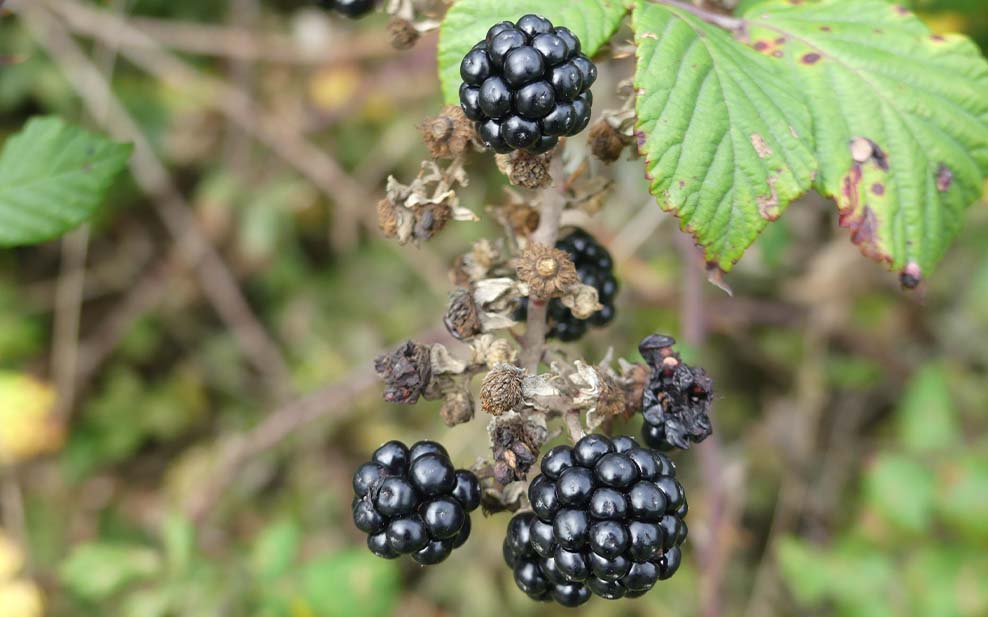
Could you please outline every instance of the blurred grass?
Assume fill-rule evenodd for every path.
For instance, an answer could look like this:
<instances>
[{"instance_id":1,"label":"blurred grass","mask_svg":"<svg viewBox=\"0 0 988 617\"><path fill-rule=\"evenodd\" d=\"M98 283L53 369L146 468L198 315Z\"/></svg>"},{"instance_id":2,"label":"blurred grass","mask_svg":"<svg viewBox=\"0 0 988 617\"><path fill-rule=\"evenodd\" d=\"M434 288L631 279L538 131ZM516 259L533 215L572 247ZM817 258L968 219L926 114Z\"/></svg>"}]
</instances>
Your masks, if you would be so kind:
<instances>
[{"instance_id":1,"label":"blurred grass","mask_svg":"<svg viewBox=\"0 0 988 617\"><path fill-rule=\"evenodd\" d=\"M318 617L464 615L695 616L707 575L692 551L679 574L641 600L612 603L596 600L577 612L531 603L516 590L499 554L506 516L475 517L472 540L437 569L371 558L349 520L349 471L384 439L442 438L460 466L488 453L483 421L446 430L433 403L403 409L382 404L375 390L358 397L338 414L246 463L225 492L214 515L197 525L184 516L189 502L199 496L226 439L255 427L284 401L268 391L204 295L196 276L173 259L171 242L141 191L126 183L114 194L109 215L93 226L81 316L81 359L90 359L105 325L148 279L159 295L126 326L104 361L82 384L71 416L53 419L20 402L0 408L0 443L28 444L23 435L64 436L65 444L54 454L15 448L18 462L5 466L0 495L3 532L26 562L10 575L39 589L50 615ZM988 393L988 216L983 204L970 210L963 234L937 274L920 294L904 295L880 268L863 260L837 228L832 207L810 197L770 228L730 278L734 299L710 287L703 290L710 329L707 344L684 352L715 376L718 394L715 423L723 446L728 528L717 548L728 552L723 604L728 615L987 615ZM221 251L257 315L284 351L295 392L308 392L361 370L382 349L438 326L448 283L442 268L477 239L499 233L493 223L455 224L423 249L386 244L373 227L374 203L342 204L315 189L292 168L216 114L140 72L123 53L114 63L113 91L129 109L194 206L198 224ZM439 106L431 37L410 53L381 53L320 67L253 62L244 84L260 105L330 154L376 196L388 174L411 178L425 153L412 127ZM66 350L52 335L58 286L61 251L57 243L0 253L0 372L53 388L52 356ZM592 360L607 352L635 360L637 341L648 332L680 332L682 264L673 223L666 219L634 257L618 265L623 285L614 326L591 334L576 349ZM86 123L80 101L54 64L14 17L0 18L0 53L24 59L0 69L0 138L19 128L32 113L58 113ZM345 24L283 1L265 6L254 30L316 33L342 48L381 32L382 18ZM615 180L615 191L593 228L597 235L613 241L647 200L636 162L594 168ZM988 44L988 4L976 1L913 2L935 29L963 30ZM138 0L127 5L132 14L225 25L236 17L226 3ZM677 458L690 496L691 548L711 538L708 483L697 473L696 452ZM502 198L503 181L488 160L476 156L463 202L479 214ZM34 617L31 593L0 580L0 616ZM605 94L630 70L627 61L611 61L601 71L597 109L615 104ZM202 71L236 82L231 61L184 55ZM105 59L105 49L83 39L89 53ZM637 433L636 421L618 429Z\"/></svg>"}]
</instances>

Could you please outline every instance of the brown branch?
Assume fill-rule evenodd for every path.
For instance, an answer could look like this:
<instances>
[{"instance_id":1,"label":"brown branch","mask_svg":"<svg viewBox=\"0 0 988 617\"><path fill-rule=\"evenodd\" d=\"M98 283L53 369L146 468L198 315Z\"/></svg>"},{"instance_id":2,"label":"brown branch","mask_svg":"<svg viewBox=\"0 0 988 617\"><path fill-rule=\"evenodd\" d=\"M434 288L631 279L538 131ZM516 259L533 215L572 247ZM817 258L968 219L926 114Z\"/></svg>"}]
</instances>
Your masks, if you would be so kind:
<instances>
[{"instance_id":1,"label":"brown branch","mask_svg":"<svg viewBox=\"0 0 988 617\"><path fill-rule=\"evenodd\" d=\"M236 279L200 229L191 208L174 183L167 169L155 153L149 141L134 119L114 94L105 77L53 16L33 1L21 7L21 14L26 24L60 67L68 81L73 85L92 115L97 116L105 109L106 113L101 123L114 137L132 142L135 147L130 167L136 181L146 193L154 198L155 210L174 239L182 259L197 272L204 293L227 325L247 358L265 378L274 392L279 394L287 391L290 380L290 373L277 345L265 331L242 294Z\"/></svg>"},{"instance_id":2,"label":"brown branch","mask_svg":"<svg viewBox=\"0 0 988 617\"><path fill-rule=\"evenodd\" d=\"M51 372L56 385L57 395L56 413L64 420L72 411L76 395L76 377L79 354L78 341L86 273L86 262L89 244L89 225L84 225L78 229L64 236L61 241L62 257L61 267L55 291L52 356L51 361Z\"/></svg>"},{"instance_id":3,"label":"brown branch","mask_svg":"<svg viewBox=\"0 0 988 617\"><path fill-rule=\"evenodd\" d=\"M557 151L552 160L550 174L556 184L545 189L542 193L539 224L529 241L546 246L554 246L558 236L561 218L565 203L565 198L562 190L565 180L561 153ZM529 302L526 326L521 355L521 365L531 374L537 373L544 350L547 327L547 319L548 301L537 301L533 299Z\"/></svg>"}]
</instances>

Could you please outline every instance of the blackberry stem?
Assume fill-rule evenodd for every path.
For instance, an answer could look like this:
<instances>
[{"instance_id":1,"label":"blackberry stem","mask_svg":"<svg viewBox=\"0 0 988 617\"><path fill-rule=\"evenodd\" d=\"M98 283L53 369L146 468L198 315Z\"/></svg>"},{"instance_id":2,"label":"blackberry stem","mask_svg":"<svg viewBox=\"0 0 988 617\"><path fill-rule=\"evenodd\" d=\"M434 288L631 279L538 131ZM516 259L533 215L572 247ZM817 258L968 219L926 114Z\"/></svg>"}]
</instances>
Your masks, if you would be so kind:
<instances>
[{"instance_id":1,"label":"blackberry stem","mask_svg":"<svg viewBox=\"0 0 988 617\"><path fill-rule=\"evenodd\" d=\"M529 240L538 244L554 247L558 237L561 218L565 203L564 193L565 179L561 150L557 147L550 164L550 174L553 179L553 184L542 191L539 224ZM548 301L537 301L533 299L529 304L527 318L525 335L522 344L523 349L521 355L522 366L531 374L537 373L544 349L547 327L547 319Z\"/></svg>"}]
</instances>

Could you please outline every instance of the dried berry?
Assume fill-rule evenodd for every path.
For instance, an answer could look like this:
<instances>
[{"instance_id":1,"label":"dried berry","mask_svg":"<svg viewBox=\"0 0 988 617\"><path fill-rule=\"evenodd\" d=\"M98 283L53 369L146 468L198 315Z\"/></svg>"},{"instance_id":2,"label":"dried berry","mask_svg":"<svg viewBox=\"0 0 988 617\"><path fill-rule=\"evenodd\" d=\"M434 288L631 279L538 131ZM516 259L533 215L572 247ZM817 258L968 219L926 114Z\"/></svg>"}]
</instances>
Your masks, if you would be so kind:
<instances>
[{"instance_id":1,"label":"dried berry","mask_svg":"<svg viewBox=\"0 0 988 617\"><path fill-rule=\"evenodd\" d=\"M672 348L676 342L671 336L651 335L642 341L638 349L652 370L649 381L645 388L642 402L644 418L643 437L650 447L666 449L678 448L688 449L691 443L700 443L713 432L709 412L713 397L713 382L703 369L689 367Z\"/></svg>"},{"instance_id":2,"label":"dried berry","mask_svg":"<svg viewBox=\"0 0 988 617\"><path fill-rule=\"evenodd\" d=\"M386 402L402 404L415 404L429 385L432 377L431 364L431 354L428 346L408 341L390 353L379 356L375 361L375 371L388 385L383 395Z\"/></svg>"}]
</instances>

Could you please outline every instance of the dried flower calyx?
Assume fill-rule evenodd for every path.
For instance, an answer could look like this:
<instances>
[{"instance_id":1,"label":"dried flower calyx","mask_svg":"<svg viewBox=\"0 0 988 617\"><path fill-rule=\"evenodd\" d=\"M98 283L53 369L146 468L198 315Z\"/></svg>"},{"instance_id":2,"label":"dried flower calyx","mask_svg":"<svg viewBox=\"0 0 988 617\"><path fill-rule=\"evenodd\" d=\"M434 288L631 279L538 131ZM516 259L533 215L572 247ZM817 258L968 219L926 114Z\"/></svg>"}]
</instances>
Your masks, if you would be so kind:
<instances>
[{"instance_id":1,"label":"dried flower calyx","mask_svg":"<svg viewBox=\"0 0 988 617\"><path fill-rule=\"evenodd\" d=\"M575 266L570 256L566 251L543 245L531 243L524 251L516 263L516 269L519 280L529 286L529 298L545 301L559 295L566 290L580 282Z\"/></svg>"},{"instance_id":2,"label":"dried flower calyx","mask_svg":"<svg viewBox=\"0 0 988 617\"><path fill-rule=\"evenodd\" d=\"M412 241L416 244L430 239L442 230L450 220L465 221L478 221L477 217L469 210L460 206L455 188L468 184L467 177L462 167L454 162L448 169L442 169L433 162L423 162L419 176L409 185L400 184L393 176L388 178L386 198L378 202L377 209L379 227L386 236L397 239L402 244Z\"/></svg>"},{"instance_id":3,"label":"dried flower calyx","mask_svg":"<svg viewBox=\"0 0 988 617\"><path fill-rule=\"evenodd\" d=\"M494 458L494 477L498 483L505 485L518 480L524 480L532 466L536 462L540 449L546 438L545 433L528 424L520 414L510 414L495 419L491 429L492 447Z\"/></svg>"},{"instance_id":4,"label":"dried flower calyx","mask_svg":"<svg viewBox=\"0 0 988 617\"><path fill-rule=\"evenodd\" d=\"M644 339L639 346L640 352L653 371L643 394L643 410L645 421L643 428L643 437L650 447L666 449L676 448L688 449L691 443L700 443L712 433L712 425L708 414L713 398L713 382L703 369L691 367L682 361L678 353L674 352L675 338L662 335L652 335Z\"/></svg>"},{"instance_id":5,"label":"dried flower calyx","mask_svg":"<svg viewBox=\"0 0 988 617\"><path fill-rule=\"evenodd\" d=\"M525 370L509 364L503 363L494 367L484 378L480 392L481 407L484 412L496 416L500 416L515 409L522 402L523 394L523 383L525 375Z\"/></svg>"},{"instance_id":6,"label":"dried flower calyx","mask_svg":"<svg viewBox=\"0 0 988 617\"><path fill-rule=\"evenodd\" d=\"M450 303L443 320L444 325L449 333L458 340L467 340L481 333L482 327L477 306L471 291L463 288L457 288L450 296Z\"/></svg>"},{"instance_id":7,"label":"dried flower calyx","mask_svg":"<svg viewBox=\"0 0 988 617\"><path fill-rule=\"evenodd\" d=\"M429 346L409 341L389 353L379 356L375 361L375 371L385 382L387 387L383 395L385 402L401 404L415 404L425 393L432 379L432 371L431 350Z\"/></svg>"},{"instance_id":8,"label":"dried flower calyx","mask_svg":"<svg viewBox=\"0 0 988 617\"><path fill-rule=\"evenodd\" d=\"M418 126L426 146L434 158L452 158L463 155L476 147L481 149L473 124L464 114L462 109L458 106L446 106L438 116L427 119Z\"/></svg>"},{"instance_id":9,"label":"dried flower calyx","mask_svg":"<svg viewBox=\"0 0 988 617\"><path fill-rule=\"evenodd\" d=\"M464 388L451 390L445 394L440 409L440 415L446 425L451 427L468 422L474 418L474 403L470 391Z\"/></svg>"}]
</instances>

